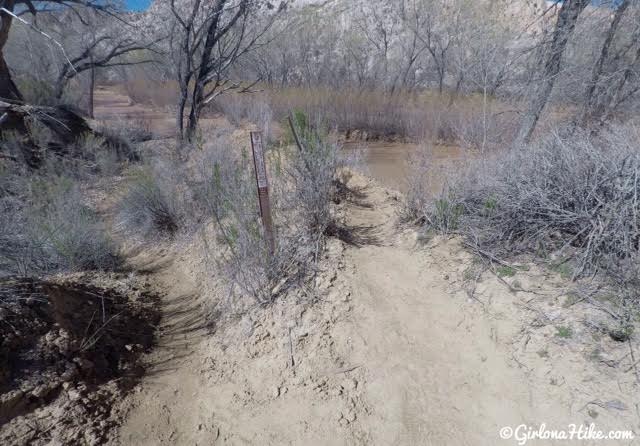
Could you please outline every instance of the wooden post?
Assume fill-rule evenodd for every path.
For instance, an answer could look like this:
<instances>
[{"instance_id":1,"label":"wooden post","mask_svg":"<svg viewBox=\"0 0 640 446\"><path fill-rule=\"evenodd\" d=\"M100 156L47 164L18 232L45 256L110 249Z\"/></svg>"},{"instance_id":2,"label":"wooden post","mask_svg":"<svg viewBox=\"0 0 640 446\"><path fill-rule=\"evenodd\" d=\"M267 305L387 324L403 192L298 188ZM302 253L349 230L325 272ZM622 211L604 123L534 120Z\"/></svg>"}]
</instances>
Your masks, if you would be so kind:
<instances>
[{"instance_id":1,"label":"wooden post","mask_svg":"<svg viewBox=\"0 0 640 446\"><path fill-rule=\"evenodd\" d=\"M263 223L267 244L270 254L275 253L275 240L270 206L268 184L266 168L264 158L264 152L262 142L262 133L258 131L250 133L257 187L259 204L261 217Z\"/></svg>"}]
</instances>

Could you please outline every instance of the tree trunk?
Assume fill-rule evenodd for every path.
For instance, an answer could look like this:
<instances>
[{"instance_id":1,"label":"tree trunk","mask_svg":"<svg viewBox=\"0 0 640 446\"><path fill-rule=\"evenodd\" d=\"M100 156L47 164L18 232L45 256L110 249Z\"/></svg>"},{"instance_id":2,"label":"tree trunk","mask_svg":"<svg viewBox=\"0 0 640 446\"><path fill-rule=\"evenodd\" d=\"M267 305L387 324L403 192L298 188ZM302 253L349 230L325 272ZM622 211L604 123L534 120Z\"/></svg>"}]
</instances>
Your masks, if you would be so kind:
<instances>
[{"instance_id":1,"label":"tree trunk","mask_svg":"<svg viewBox=\"0 0 640 446\"><path fill-rule=\"evenodd\" d=\"M192 96L192 101L190 107L190 111L187 124L186 137L187 141L193 142L198 125L201 112L204 106L204 89L205 87L201 80L202 75L196 82Z\"/></svg>"},{"instance_id":2,"label":"tree trunk","mask_svg":"<svg viewBox=\"0 0 640 446\"><path fill-rule=\"evenodd\" d=\"M445 74L443 69L442 71L439 67L438 69L438 91L440 95L443 93L444 89L444 80Z\"/></svg>"},{"instance_id":3,"label":"tree trunk","mask_svg":"<svg viewBox=\"0 0 640 446\"><path fill-rule=\"evenodd\" d=\"M5 61L3 53L0 50L0 99L15 102L23 102L23 97L13 80L9 69Z\"/></svg>"},{"instance_id":4,"label":"tree trunk","mask_svg":"<svg viewBox=\"0 0 640 446\"><path fill-rule=\"evenodd\" d=\"M4 56L4 47L8 39L12 21L12 16L1 11L0 16L0 99L2 99L14 102L22 102L23 98L12 78L9 68L6 63ZM0 0L0 7L4 7L9 11L13 11L15 2L15 0Z\"/></svg>"},{"instance_id":5,"label":"tree trunk","mask_svg":"<svg viewBox=\"0 0 640 446\"><path fill-rule=\"evenodd\" d=\"M186 133L186 141L193 142L195 137L198 126L200 115L200 108L197 104L192 104L191 107L188 119Z\"/></svg>"},{"instance_id":6,"label":"tree trunk","mask_svg":"<svg viewBox=\"0 0 640 446\"><path fill-rule=\"evenodd\" d=\"M89 85L88 110L88 114L89 118L94 119L94 104L95 84L96 76L95 67L93 64L93 58L91 58L91 65Z\"/></svg>"},{"instance_id":7,"label":"tree trunk","mask_svg":"<svg viewBox=\"0 0 640 446\"><path fill-rule=\"evenodd\" d=\"M65 79L64 74L62 74L56 79L53 90L53 95L56 100L56 103L60 103L62 98L65 86Z\"/></svg>"},{"instance_id":8,"label":"tree trunk","mask_svg":"<svg viewBox=\"0 0 640 446\"><path fill-rule=\"evenodd\" d=\"M543 78L542 83L532 97L527 111L522 118L518 134L514 142L514 146L520 146L528 143L537 125L541 114L547 103L552 91L556 78L560 71L562 59L568 40L575 28L579 17L582 12L590 2L590 0L565 0L562 4L558 17L553 36L550 49L547 54L542 73Z\"/></svg>"},{"instance_id":9,"label":"tree trunk","mask_svg":"<svg viewBox=\"0 0 640 446\"><path fill-rule=\"evenodd\" d=\"M183 142L185 137L184 130L184 118L186 106L188 95L188 88L183 85L180 85L180 96L177 109L176 116L176 120L177 136L178 142Z\"/></svg>"},{"instance_id":10,"label":"tree trunk","mask_svg":"<svg viewBox=\"0 0 640 446\"><path fill-rule=\"evenodd\" d=\"M598 59L593 68L591 80L587 87L585 93L583 106L576 124L582 125L584 127L590 122L597 118L595 111L597 107L598 99L598 94L596 94L597 87L604 70L605 63L607 62L612 43L624 14L630 5L630 0L624 0L618 7L607 33Z\"/></svg>"}]
</instances>

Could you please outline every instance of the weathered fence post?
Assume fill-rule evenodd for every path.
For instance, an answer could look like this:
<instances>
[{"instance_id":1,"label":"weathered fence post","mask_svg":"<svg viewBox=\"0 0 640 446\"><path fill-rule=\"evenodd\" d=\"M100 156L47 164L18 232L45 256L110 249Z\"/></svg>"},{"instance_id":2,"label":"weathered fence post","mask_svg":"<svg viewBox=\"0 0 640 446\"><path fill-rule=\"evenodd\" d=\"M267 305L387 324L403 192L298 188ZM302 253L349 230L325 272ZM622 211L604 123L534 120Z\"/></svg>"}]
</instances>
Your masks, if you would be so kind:
<instances>
[{"instance_id":1,"label":"weathered fence post","mask_svg":"<svg viewBox=\"0 0 640 446\"><path fill-rule=\"evenodd\" d=\"M270 206L268 182L264 156L264 152L262 142L262 133L258 131L250 133L257 186L260 211L261 217L263 224L267 243L270 254L275 253L275 240Z\"/></svg>"}]
</instances>

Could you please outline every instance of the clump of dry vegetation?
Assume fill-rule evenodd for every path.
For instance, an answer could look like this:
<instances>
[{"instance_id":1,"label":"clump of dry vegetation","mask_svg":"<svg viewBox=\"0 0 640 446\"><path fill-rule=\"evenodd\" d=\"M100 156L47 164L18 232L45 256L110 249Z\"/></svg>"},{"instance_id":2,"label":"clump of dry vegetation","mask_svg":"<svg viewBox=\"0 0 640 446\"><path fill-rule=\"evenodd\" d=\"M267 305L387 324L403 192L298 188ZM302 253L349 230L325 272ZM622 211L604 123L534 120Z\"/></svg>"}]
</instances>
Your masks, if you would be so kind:
<instances>
[{"instance_id":1,"label":"clump of dry vegetation","mask_svg":"<svg viewBox=\"0 0 640 446\"><path fill-rule=\"evenodd\" d=\"M120 262L117 248L108 235L103 222L93 209L85 204L79 186L73 179L61 176L47 175L28 178L21 178L4 172L4 190L0 198L0 220L0 271L6 274L35 275L65 271L76 271L97 269L108 270L116 268Z\"/></svg>"},{"instance_id":2,"label":"clump of dry vegetation","mask_svg":"<svg viewBox=\"0 0 640 446\"><path fill-rule=\"evenodd\" d=\"M421 92L403 91L387 92L381 89L362 90L354 88L335 89L318 86L315 87L270 89L256 95L237 94L223 96L216 102L217 108L235 124L245 120L256 123L262 123L266 120L255 117L256 110L264 109L277 120L285 123L290 110L302 110L306 115L322 121L328 128L338 131L349 139L428 141L443 143L455 143L467 148L481 150L495 148L510 142L515 133L517 119L506 103L490 98L484 104L482 96L452 97L448 94L439 94L435 92Z\"/></svg>"},{"instance_id":3,"label":"clump of dry vegetation","mask_svg":"<svg viewBox=\"0 0 640 446\"><path fill-rule=\"evenodd\" d=\"M468 226L478 228L477 239L485 246L509 246L515 249L527 248L536 250L542 255L558 254L572 256L576 262L575 276L601 269L614 270L620 261L636 258L639 247L638 215L640 211L638 175L640 171L640 152L636 146L637 134L633 128L616 127L599 136L593 137L579 130L567 135L556 133L530 146L515 149L490 163L472 165L473 176L467 183L451 189L451 207L461 209Z\"/></svg>"},{"instance_id":4,"label":"clump of dry vegetation","mask_svg":"<svg viewBox=\"0 0 640 446\"><path fill-rule=\"evenodd\" d=\"M178 173L175 168L170 169L164 164L158 162L150 164L132 167L127 173L125 190L117 209L116 226L130 237L156 240L160 237L174 235L183 225L185 217L184 205L185 201L184 193L181 189Z\"/></svg>"},{"instance_id":5,"label":"clump of dry vegetation","mask_svg":"<svg viewBox=\"0 0 640 446\"><path fill-rule=\"evenodd\" d=\"M218 254L232 286L264 303L271 301L275 296L304 279L313 271L313 262L322 246L322 240L332 222L330 204L336 192L337 172L343 164L340 157L340 146L327 140L318 126L312 126L304 114L297 112L292 122L300 145L295 147L293 134L282 146L274 146L267 152L269 175L271 186L272 214L275 227L275 250L271 252L259 215L254 173L246 151L232 151L224 142L208 146L198 158L197 165L202 166L190 187L198 205L202 222L213 221L215 238L222 246L222 251Z\"/></svg>"},{"instance_id":6,"label":"clump of dry vegetation","mask_svg":"<svg viewBox=\"0 0 640 446\"><path fill-rule=\"evenodd\" d=\"M469 246L495 259L503 259L524 253L532 253L569 278L578 279L595 275L618 290L619 304L628 309L632 300L637 309L638 271L640 256L640 206L639 197L640 154L637 129L629 126L616 126L598 135L577 129L556 132L528 146L518 147L490 158L472 161L465 171L451 176L442 193L431 200L412 202L414 215L422 219L427 228L444 234L457 233L463 235Z\"/></svg>"}]
</instances>

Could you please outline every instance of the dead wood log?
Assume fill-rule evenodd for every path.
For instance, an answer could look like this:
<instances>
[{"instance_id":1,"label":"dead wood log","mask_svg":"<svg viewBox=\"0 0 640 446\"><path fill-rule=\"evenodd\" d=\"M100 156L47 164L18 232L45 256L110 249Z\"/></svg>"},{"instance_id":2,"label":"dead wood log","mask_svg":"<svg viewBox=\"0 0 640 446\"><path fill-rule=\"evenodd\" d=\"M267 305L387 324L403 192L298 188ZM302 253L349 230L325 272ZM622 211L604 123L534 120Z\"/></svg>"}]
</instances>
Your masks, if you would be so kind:
<instances>
[{"instance_id":1,"label":"dead wood log","mask_svg":"<svg viewBox=\"0 0 640 446\"><path fill-rule=\"evenodd\" d=\"M69 155L72 148L76 146L79 138L90 134L104 139L106 144L105 149L115 150L120 158L125 158L131 161L138 161L139 159L135 151L130 148L128 142L111 135L106 135L91 128L86 120L68 106L41 106L0 101L0 115L5 118L0 122L0 132L13 131L22 137L21 147L25 161L31 168L39 168L43 161L44 152L49 151L61 156ZM25 124L27 120L35 121L43 125L51 131L55 139L45 147L40 147L33 141ZM82 156L85 154L76 154Z\"/></svg>"}]
</instances>

